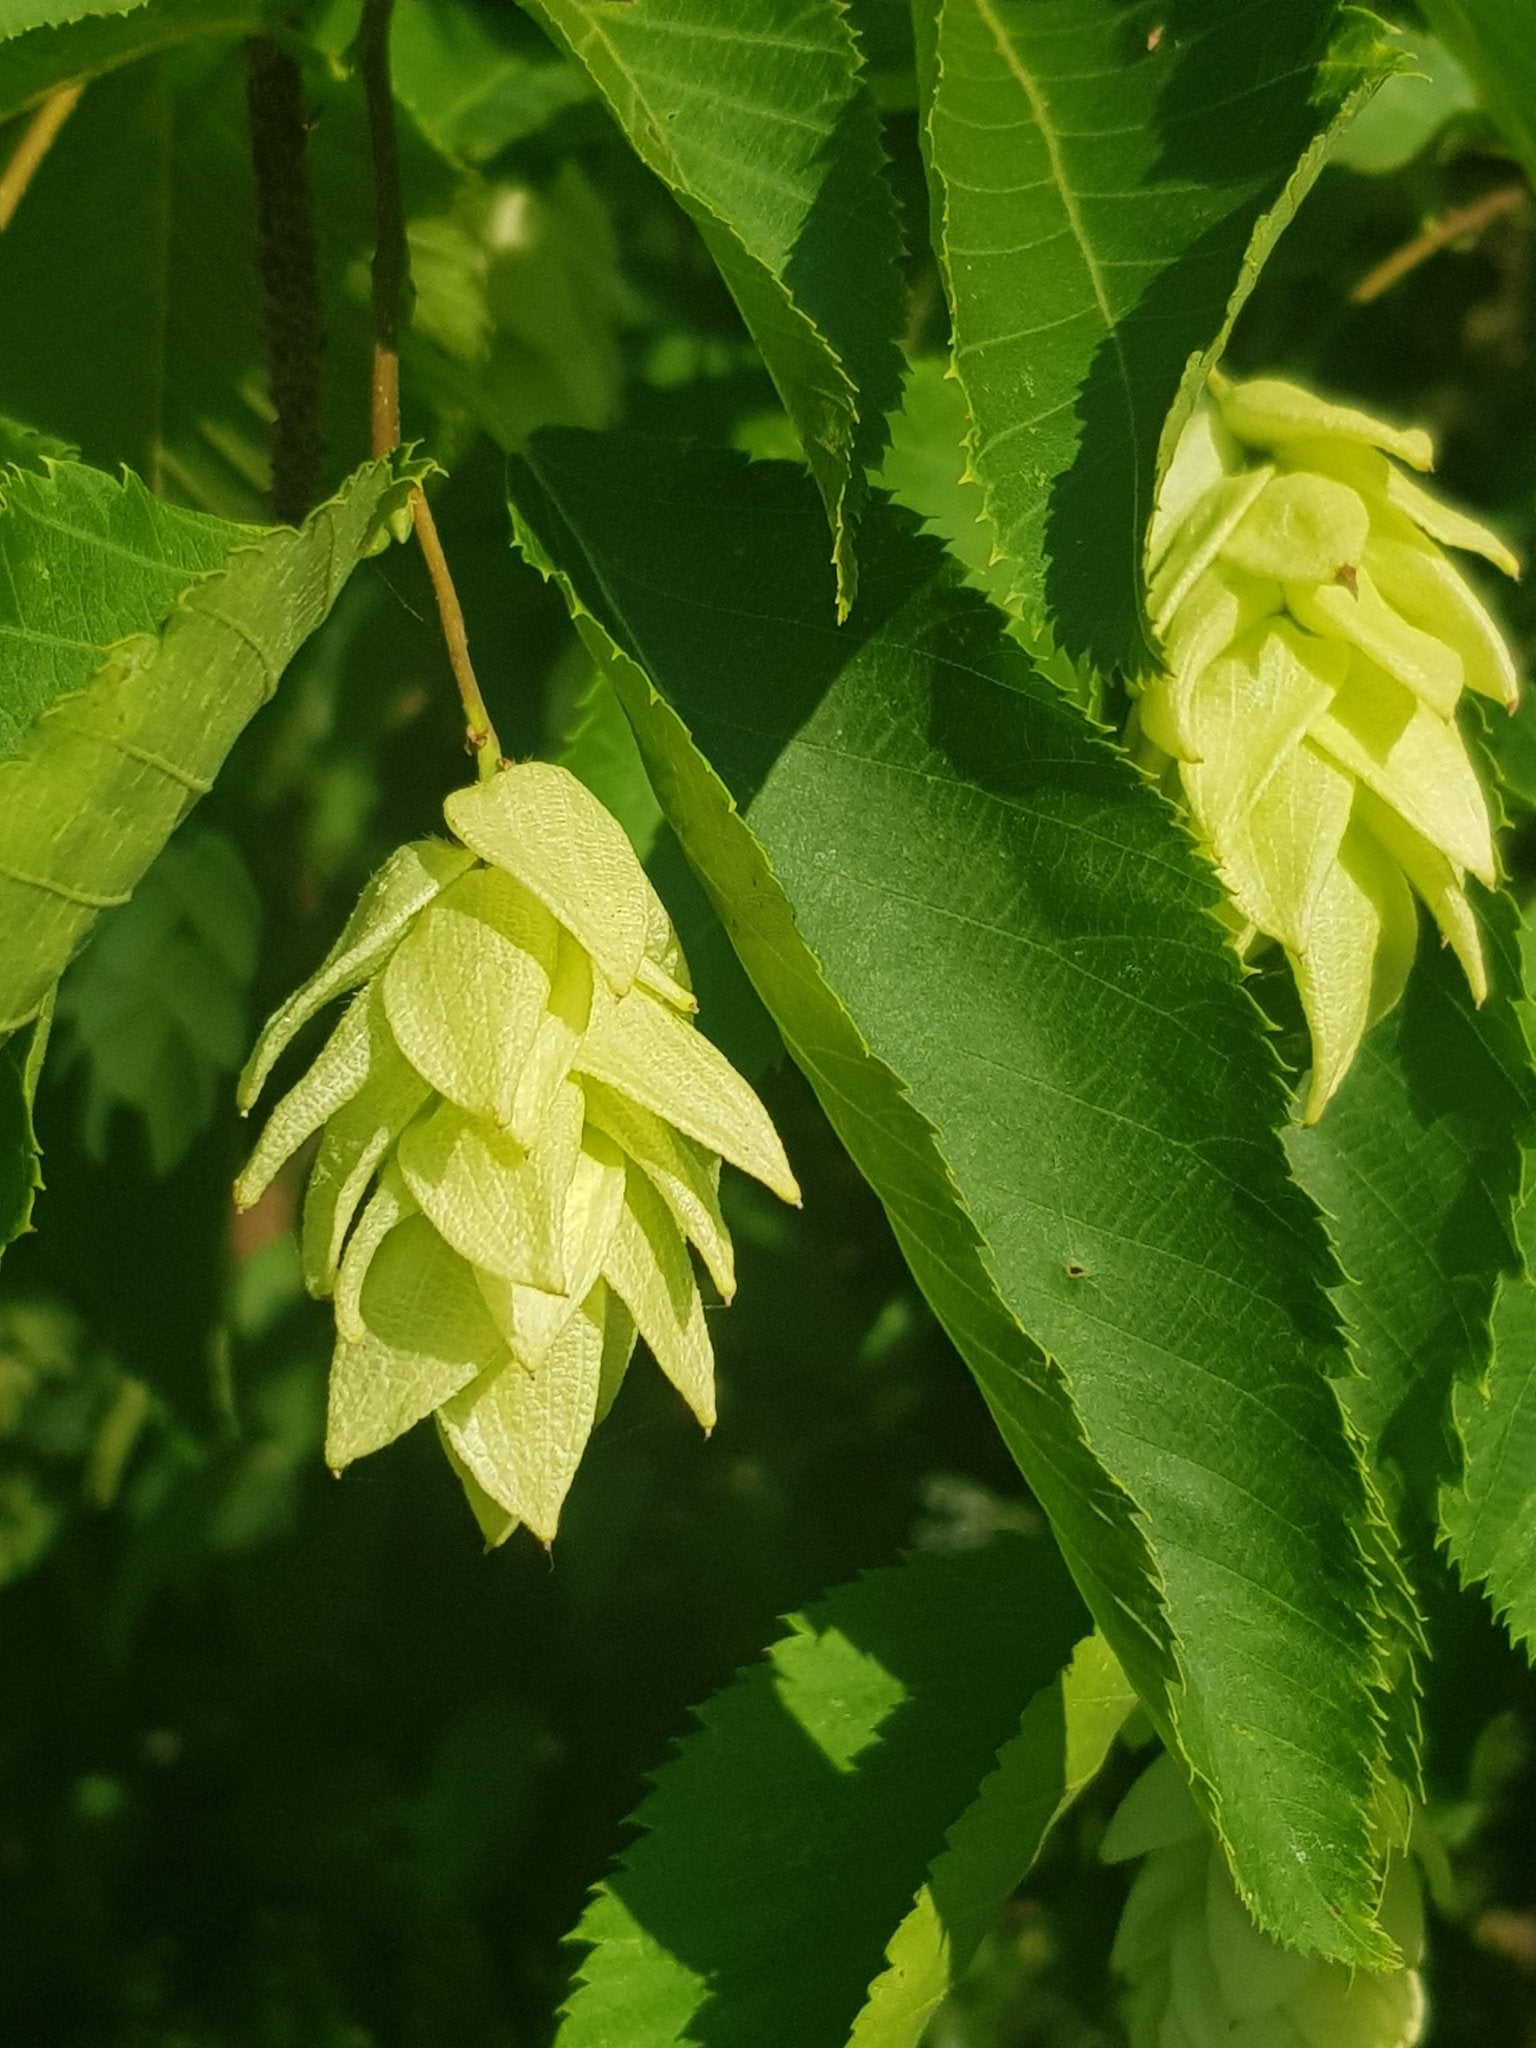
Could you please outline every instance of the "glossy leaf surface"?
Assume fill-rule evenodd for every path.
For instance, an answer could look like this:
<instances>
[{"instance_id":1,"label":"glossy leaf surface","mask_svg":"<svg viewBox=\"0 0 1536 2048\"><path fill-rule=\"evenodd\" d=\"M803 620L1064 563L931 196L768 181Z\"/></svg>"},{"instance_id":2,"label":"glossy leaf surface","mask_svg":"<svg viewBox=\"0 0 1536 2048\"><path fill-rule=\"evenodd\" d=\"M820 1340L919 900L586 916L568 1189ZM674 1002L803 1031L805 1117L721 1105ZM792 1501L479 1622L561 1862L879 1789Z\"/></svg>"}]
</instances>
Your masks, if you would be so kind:
<instances>
[{"instance_id":1,"label":"glossy leaf surface","mask_svg":"<svg viewBox=\"0 0 1536 2048\"><path fill-rule=\"evenodd\" d=\"M768 1006L856 1160L882 1195L912 1267L976 1374L1107 1635L1210 1786L1241 1878L1264 1916L1295 1940L1343 1955L1366 1953L1370 1852L1347 1816L1379 1769L1365 1492L1327 1377L1346 1361L1324 1289L1337 1277L1315 1218L1287 1178L1277 1137L1285 1091L1212 910L1212 884L1156 797L1002 635L998 618L899 517L871 520L867 611L836 633L826 625L811 500L794 473L615 440L549 435L514 484L527 550L557 567L590 645L607 660L667 810ZM1280 1852L1299 1829L1316 1845L1306 1866ZM636 514L652 492L673 509L667 526ZM1171 1653L1185 1684L1171 1700L1163 1691ZM1241 1726L1218 1702L1243 1698Z\"/></svg>"}]
</instances>

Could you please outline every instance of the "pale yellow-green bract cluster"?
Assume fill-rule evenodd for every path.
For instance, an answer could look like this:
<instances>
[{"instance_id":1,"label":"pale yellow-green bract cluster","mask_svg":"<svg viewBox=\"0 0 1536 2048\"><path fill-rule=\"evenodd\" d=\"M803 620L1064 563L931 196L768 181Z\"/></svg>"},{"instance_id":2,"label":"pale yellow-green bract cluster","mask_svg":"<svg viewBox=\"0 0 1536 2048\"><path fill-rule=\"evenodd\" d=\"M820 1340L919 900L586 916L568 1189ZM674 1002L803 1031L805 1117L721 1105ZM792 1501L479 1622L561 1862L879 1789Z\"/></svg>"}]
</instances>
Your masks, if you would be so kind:
<instances>
[{"instance_id":1,"label":"pale yellow-green bract cluster","mask_svg":"<svg viewBox=\"0 0 1536 2048\"><path fill-rule=\"evenodd\" d=\"M1167 667L1139 696L1133 721L1147 765L1182 793L1252 942L1262 935L1280 942L1291 961L1312 1036L1314 1067L1305 1115L1315 1121L1347 1071L1366 1028L1398 1000L1416 951L1418 896L1459 958L1477 1001L1487 992L1486 970L1465 877L1495 883L1495 861L1488 807L1455 717L1463 688L1514 708L1516 668L1497 626L1442 548L1473 550L1512 575L1519 564L1495 534L1433 497L1405 471L1431 468L1433 445L1422 430L1401 430L1273 379L1234 383L1215 376L1180 441L1160 494L1149 538L1150 609Z\"/></svg>"},{"instance_id":2,"label":"pale yellow-green bract cluster","mask_svg":"<svg viewBox=\"0 0 1536 2048\"><path fill-rule=\"evenodd\" d=\"M672 925L618 823L567 770L537 762L511 766L447 799L445 815L458 844L426 840L401 847L372 881L322 968L270 1019L241 1081L241 1107L249 1107L291 1037L333 997L358 990L311 1069L279 1103L235 1190L248 1207L305 1139L324 1128L303 1208L303 1267L312 1293L334 1296L337 1339L331 1373L326 1455L334 1469L386 1444L430 1413L488 1537L499 1542L521 1521L547 1542L590 1433L617 1393L638 1333L703 1425L715 1420L713 1354L689 1246L695 1248L724 1300L734 1292L733 1252L717 1199L722 1156L792 1202L799 1192L777 1135L757 1096L695 1025L686 965Z\"/></svg>"},{"instance_id":3,"label":"pale yellow-green bract cluster","mask_svg":"<svg viewBox=\"0 0 1536 2048\"><path fill-rule=\"evenodd\" d=\"M1426 2004L1418 1965L1424 1945L1419 1882L1410 1862L1400 1858L1389 1877L1380 1919L1403 1959L1402 1966L1377 1973L1358 1971L1286 1949L1256 1927L1232 1886L1219 1846L1193 1803L1171 1758L1163 1754L1132 1788L1107 1830L1101 1853L1110 1862L1145 1857L1126 1903L1112 1954L1112 1966L1126 1981L1125 2015L1130 2048L1414 2048L1425 2032Z\"/></svg>"}]
</instances>

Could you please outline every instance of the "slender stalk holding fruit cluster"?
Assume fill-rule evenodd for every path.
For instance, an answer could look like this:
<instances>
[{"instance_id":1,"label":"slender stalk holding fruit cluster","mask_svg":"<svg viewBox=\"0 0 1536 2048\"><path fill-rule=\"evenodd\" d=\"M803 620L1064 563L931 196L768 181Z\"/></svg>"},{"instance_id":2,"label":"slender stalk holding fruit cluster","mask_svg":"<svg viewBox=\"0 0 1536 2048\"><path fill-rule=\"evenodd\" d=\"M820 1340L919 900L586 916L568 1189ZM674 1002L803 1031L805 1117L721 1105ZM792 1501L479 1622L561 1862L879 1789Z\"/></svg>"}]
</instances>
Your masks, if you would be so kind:
<instances>
[{"instance_id":1,"label":"slender stalk holding fruit cluster","mask_svg":"<svg viewBox=\"0 0 1536 2048\"><path fill-rule=\"evenodd\" d=\"M394 0L366 0L356 46L367 107L375 207L375 249L372 271L373 348L371 390L371 447L376 458L392 453L401 440L399 345L401 309L409 279L409 250L405 227L389 51ZM500 745L473 668L461 605L425 493L417 485L409 495L412 520L433 587L450 662L466 720L466 741L483 780L495 772L502 758Z\"/></svg>"}]
</instances>

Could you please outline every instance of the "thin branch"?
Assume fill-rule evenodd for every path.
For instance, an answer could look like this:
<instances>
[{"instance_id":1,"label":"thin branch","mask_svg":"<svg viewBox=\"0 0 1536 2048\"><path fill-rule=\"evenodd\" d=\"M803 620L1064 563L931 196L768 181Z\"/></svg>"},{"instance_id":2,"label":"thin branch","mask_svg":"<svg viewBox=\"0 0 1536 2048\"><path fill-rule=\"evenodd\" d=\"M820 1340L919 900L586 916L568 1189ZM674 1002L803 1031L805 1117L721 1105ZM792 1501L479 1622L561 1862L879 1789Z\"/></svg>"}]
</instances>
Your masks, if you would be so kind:
<instances>
[{"instance_id":1,"label":"thin branch","mask_svg":"<svg viewBox=\"0 0 1536 2048\"><path fill-rule=\"evenodd\" d=\"M259 269L263 292L270 392L275 413L270 502L273 519L297 525L316 502L321 468L323 339L318 254L307 162L307 122L298 60L264 38L252 37L246 42L247 100L257 207Z\"/></svg>"},{"instance_id":2,"label":"thin branch","mask_svg":"<svg viewBox=\"0 0 1536 2048\"><path fill-rule=\"evenodd\" d=\"M410 279L388 44L395 0L366 0L355 49L366 98L372 159L375 212L375 245L372 272L373 349L370 410L372 451L376 457L390 453L400 442L399 340L402 304ZM413 523L433 586L449 658L465 715L467 744L475 756L482 780L495 773L501 762L500 745L472 666L461 606L425 494L416 486L409 497Z\"/></svg>"},{"instance_id":3,"label":"thin branch","mask_svg":"<svg viewBox=\"0 0 1536 2048\"><path fill-rule=\"evenodd\" d=\"M376 458L390 452L400 442L399 341L401 309L410 274L390 67L390 34L395 0L366 0L355 48L365 93L372 163L375 223L372 269L373 362L371 401L372 451Z\"/></svg>"},{"instance_id":4,"label":"thin branch","mask_svg":"<svg viewBox=\"0 0 1536 2048\"><path fill-rule=\"evenodd\" d=\"M1515 211L1528 194L1524 182L1495 188L1477 200L1444 215L1382 261L1358 281L1349 294L1352 304L1367 304L1373 302L1429 258L1456 241L1481 234L1497 220Z\"/></svg>"},{"instance_id":5,"label":"thin branch","mask_svg":"<svg viewBox=\"0 0 1536 2048\"><path fill-rule=\"evenodd\" d=\"M37 170L84 90L84 80L58 87L40 104L0 177L0 232L8 227Z\"/></svg>"}]
</instances>

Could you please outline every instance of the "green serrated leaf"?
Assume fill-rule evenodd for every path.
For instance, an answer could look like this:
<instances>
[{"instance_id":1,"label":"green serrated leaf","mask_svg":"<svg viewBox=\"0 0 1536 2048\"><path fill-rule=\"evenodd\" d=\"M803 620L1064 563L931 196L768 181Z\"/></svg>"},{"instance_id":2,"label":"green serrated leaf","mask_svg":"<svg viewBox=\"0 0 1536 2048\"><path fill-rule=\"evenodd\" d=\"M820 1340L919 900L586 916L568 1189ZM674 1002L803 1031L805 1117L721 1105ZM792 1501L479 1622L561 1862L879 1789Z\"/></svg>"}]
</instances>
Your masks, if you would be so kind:
<instances>
[{"instance_id":1,"label":"green serrated leaf","mask_svg":"<svg viewBox=\"0 0 1536 2048\"><path fill-rule=\"evenodd\" d=\"M0 0L0 39L10 38L40 27L51 27L74 22L86 17L122 15L130 13L143 5L145 0Z\"/></svg>"},{"instance_id":2,"label":"green serrated leaf","mask_svg":"<svg viewBox=\"0 0 1536 2048\"><path fill-rule=\"evenodd\" d=\"M1159 469L1271 245L1322 164L1321 138L1365 88L1363 35L1330 53L1334 0L1262 0L1235 13L1220 0L1197 0L1170 22L1165 7L1112 0L930 0L916 12L937 248L953 315L954 359L972 418L971 459L1002 547L1013 563L1012 591L1033 631L1106 671L1145 665L1140 553Z\"/></svg>"},{"instance_id":3,"label":"green serrated leaf","mask_svg":"<svg viewBox=\"0 0 1536 2048\"><path fill-rule=\"evenodd\" d=\"M1528 1181L1514 1188L1517 1260L1505 1260L1488 1333L1476 1360L1488 1368L1482 1378L1465 1377L1453 1388L1452 1407L1462 1467L1440 1491L1440 1530L1460 1574L1468 1584L1481 1583L1515 1642L1536 1660L1536 1284L1536 1199ZM1525 988L1536 986L1536 916L1528 906L1519 931ZM1528 1000L1520 1008L1528 1034L1533 1013ZM1529 1149L1530 1126L1522 1119L1519 1131ZM1496 963L1500 981L1507 987L1505 960ZM1528 1040L1523 1049L1527 1067L1533 1054Z\"/></svg>"},{"instance_id":4,"label":"green serrated leaf","mask_svg":"<svg viewBox=\"0 0 1536 2048\"><path fill-rule=\"evenodd\" d=\"M275 689L288 660L326 615L357 560L380 542L407 486L388 462L369 465L298 531L276 530L257 536L201 521L195 530L218 535L221 565L195 582L162 580L151 597L141 579L164 565L119 542L114 527L90 528L77 519L54 538L75 579L50 614L50 631L84 644L80 668L54 670L27 700L0 771L0 929L15 936L0 955L0 1030L14 1029L34 1014L102 910L125 900L168 836L213 779L238 734ZM114 618L114 595L126 580L139 592L134 634L97 667L101 617ZM107 486L124 508L137 503L133 489ZM33 478L15 478L7 489L37 487Z\"/></svg>"},{"instance_id":5,"label":"green serrated leaf","mask_svg":"<svg viewBox=\"0 0 1536 2048\"><path fill-rule=\"evenodd\" d=\"M415 0L395 15L392 38L392 75L395 94L436 148L470 162L483 162L508 147L542 131L558 113L591 98L591 86L580 69L553 56L539 31L516 9L474 9L457 0Z\"/></svg>"},{"instance_id":6,"label":"green serrated leaf","mask_svg":"<svg viewBox=\"0 0 1536 2048\"><path fill-rule=\"evenodd\" d=\"M1536 178L1536 0L1423 0L1427 20L1474 79L1485 106L1529 176Z\"/></svg>"},{"instance_id":7,"label":"green serrated leaf","mask_svg":"<svg viewBox=\"0 0 1536 2048\"><path fill-rule=\"evenodd\" d=\"M246 994L255 968L260 906L249 874L234 844L218 832L191 825L177 834L155 860L128 903L103 914L91 942L61 983L56 1015L66 1030L61 1056L84 1066L81 1114L87 1149L99 1159L105 1156L108 1122L117 1105L135 1111L144 1126L152 1171L161 1176L172 1170L211 1120L219 1078L238 1069L248 1037Z\"/></svg>"},{"instance_id":8,"label":"green serrated leaf","mask_svg":"<svg viewBox=\"0 0 1536 2048\"><path fill-rule=\"evenodd\" d=\"M1333 163L1363 175L1384 176L1402 169L1431 144L1451 121L1476 109L1478 96L1470 78L1445 45L1433 37L1395 31L1392 46L1407 60L1404 68L1386 81L1331 152Z\"/></svg>"},{"instance_id":9,"label":"green serrated leaf","mask_svg":"<svg viewBox=\"0 0 1536 2048\"><path fill-rule=\"evenodd\" d=\"M904 321L895 208L885 182L877 115L861 75L857 46L839 0L657 0L635 12L600 0L538 0L534 9L589 73L635 149L695 219L762 352L818 483L832 527L840 607L851 605L856 585L853 540L865 469L877 459L885 439L884 416L899 395L900 359L894 340Z\"/></svg>"},{"instance_id":10,"label":"green serrated leaf","mask_svg":"<svg viewBox=\"0 0 1536 2048\"><path fill-rule=\"evenodd\" d=\"M717 2048L842 2041L857 2016L890 1936L906 1914L949 1825L964 1812L1019 1724L1021 1705L1055 1681L1082 1629L1082 1612L1055 1557L1042 1545L1012 1538L956 1558L919 1555L843 1587L790 1624L790 1633L700 1711L700 1726L660 1771L636 1818L646 1830L598 1892L575 1933L592 1946L558 2036L558 2048L674 2048L706 2038Z\"/></svg>"},{"instance_id":11,"label":"green serrated leaf","mask_svg":"<svg viewBox=\"0 0 1536 2048\"><path fill-rule=\"evenodd\" d=\"M1492 1357L1485 1383L1465 1382L1454 1390L1454 1414L1464 1460L1460 1483L1441 1490L1439 1527L1462 1579L1470 1585L1480 1584L1514 1642L1536 1663L1536 1289L1527 1270L1504 1279L1492 1318ZM1536 1259L1536 1202L1527 1200L1519 1213L1519 1242L1528 1268Z\"/></svg>"},{"instance_id":12,"label":"green serrated leaf","mask_svg":"<svg viewBox=\"0 0 1536 2048\"><path fill-rule=\"evenodd\" d=\"M33 1122L33 1104L52 1019L49 1005L34 1023L0 1042L0 1252L30 1228L36 1195L44 1185L40 1168L40 1150Z\"/></svg>"},{"instance_id":13,"label":"green serrated leaf","mask_svg":"<svg viewBox=\"0 0 1536 2048\"><path fill-rule=\"evenodd\" d=\"M117 480L74 461L7 476L0 482L0 559L4 565L4 588L0 600L0 646L4 655L4 681L0 688L0 766L22 754L39 719L63 699L81 690L101 671L116 644L154 631L195 583L221 566L234 549L257 542L260 531L163 505L130 473Z\"/></svg>"},{"instance_id":14,"label":"green serrated leaf","mask_svg":"<svg viewBox=\"0 0 1536 2048\"><path fill-rule=\"evenodd\" d=\"M1135 1704L1135 1695L1103 1638L1095 1634L1080 1643L1070 1665L1029 1703L1016 1732L999 1752L997 1766L952 1828L913 1907L887 1947L888 1967L874 1982L848 2039L848 2048L917 2048L933 2012L964 1974L1005 1905L1028 1873L1054 1823L1101 1768L1110 1746Z\"/></svg>"},{"instance_id":15,"label":"green serrated leaf","mask_svg":"<svg viewBox=\"0 0 1536 2048\"><path fill-rule=\"evenodd\" d=\"M1522 1148L1536 1136L1536 1087L1519 1015L1521 988L1512 907L1504 897L1483 896L1479 908L1492 985L1488 1001L1476 1007L1457 959L1426 934L1403 1001L1364 1040L1354 1067L1318 1125L1293 1128L1288 1141L1297 1176L1324 1211L1346 1280L1338 1291L1359 1376L1344 1383L1345 1397L1375 1457L1402 1460L1427 1500L1448 1470L1451 1392L1457 1380L1482 1375L1491 1349L1490 1317L1501 1283L1523 1270L1513 1231L1522 1178Z\"/></svg>"},{"instance_id":16,"label":"green serrated leaf","mask_svg":"<svg viewBox=\"0 0 1536 2048\"><path fill-rule=\"evenodd\" d=\"M1289 1180L1277 1137L1286 1091L1216 918L1212 880L1161 802L1073 708L1036 677L993 613L903 517L869 517L870 614L826 631L809 492L793 471L615 438L549 434L513 482L525 551L558 574L589 645L607 662L665 807L769 1009L855 1159L882 1196L915 1274L975 1373L1117 1654L1192 1760L1258 1914L1295 1944L1358 1960L1381 1952L1369 1930L1375 1883L1364 1815L1382 1759L1369 1502L1328 1378L1346 1365L1325 1287L1338 1278L1314 1213Z\"/></svg>"},{"instance_id":17,"label":"green serrated leaf","mask_svg":"<svg viewBox=\"0 0 1536 2048\"><path fill-rule=\"evenodd\" d=\"M246 35L261 29L265 10L260 0L135 0L119 8L46 9L56 24L5 29L10 0L0 2L0 63L0 121L26 109L59 84L80 79L93 79L137 60L189 42ZM43 7L31 10L42 17Z\"/></svg>"}]
</instances>

